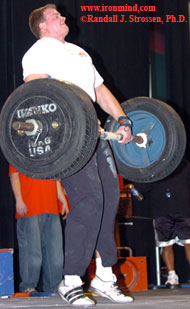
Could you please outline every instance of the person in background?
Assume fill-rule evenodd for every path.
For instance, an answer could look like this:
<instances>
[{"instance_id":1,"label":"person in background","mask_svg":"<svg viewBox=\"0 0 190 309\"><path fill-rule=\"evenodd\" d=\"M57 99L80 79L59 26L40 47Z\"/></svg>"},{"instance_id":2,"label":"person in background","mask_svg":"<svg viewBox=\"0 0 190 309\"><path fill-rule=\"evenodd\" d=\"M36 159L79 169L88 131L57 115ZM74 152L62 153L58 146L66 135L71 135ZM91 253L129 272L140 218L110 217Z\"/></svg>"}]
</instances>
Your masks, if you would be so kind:
<instances>
[{"instance_id":1,"label":"person in background","mask_svg":"<svg viewBox=\"0 0 190 309\"><path fill-rule=\"evenodd\" d=\"M119 188L116 169L111 150L107 141L99 140L95 151L93 155L86 165L78 172L73 175L62 180L63 185L67 193L71 209L66 221L65 234L65 260L63 272L64 278L59 285L58 292L61 297L71 305L76 306L92 306L96 303L84 294L81 277L84 275L92 258L94 251L96 251L96 275L90 284L90 289L97 294L107 298L114 302L124 303L133 302L133 297L124 295L119 289L116 283L116 278L112 271L112 267L117 261L117 250L115 241L114 228L120 193ZM118 125L117 133L122 134L122 139L119 143L126 144L131 141L131 130L132 124L126 115L118 101L103 83L103 79L97 71L92 62L91 58L85 50L71 43L66 42L65 38L69 32L69 28L65 22L66 18L62 16L57 10L55 4L49 4L35 10L30 14L29 21L29 25L32 32L38 39L33 45L25 54L22 60L23 72L23 79L26 82L41 78L51 78L72 83L84 90L91 98L93 102L97 102L103 110L117 121Z\"/></svg>"},{"instance_id":2,"label":"person in background","mask_svg":"<svg viewBox=\"0 0 190 309\"><path fill-rule=\"evenodd\" d=\"M68 205L62 185L60 181L52 180L39 180L28 177L20 173L10 165L9 170L10 180L16 203L17 234L19 253L19 271L21 280L18 291L31 293L36 291L40 276L41 268L43 272L43 292L56 292L59 284L62 278L63 266L63 243L62 230L59 213L61 213L65 219L69 211ZM59 205L59 201L62 203Z\"/></svg>"},{"instance_id":3,"label":"person in background","mask_svg":"<svg viewBox=\"0 0 190 309\"><path fill-rule=\"evenodd\" d=\"M187 276L190 281L190 176L190 162L184 158L180 164L174 172L166 178L156 182L147 184L141 184L135 183L135 187L143 194L145 203L150 204L151 211L151 215L153 218L153 222L155 233L155 239L157 246L161 247L162 257L167 270L167 279L165 283L166 286L171 288L179 285L179 278L177 273L176 275L175 263L174 244L178 244L184 246L185 254L189 267Z\"/></svg>"}]
</instances>

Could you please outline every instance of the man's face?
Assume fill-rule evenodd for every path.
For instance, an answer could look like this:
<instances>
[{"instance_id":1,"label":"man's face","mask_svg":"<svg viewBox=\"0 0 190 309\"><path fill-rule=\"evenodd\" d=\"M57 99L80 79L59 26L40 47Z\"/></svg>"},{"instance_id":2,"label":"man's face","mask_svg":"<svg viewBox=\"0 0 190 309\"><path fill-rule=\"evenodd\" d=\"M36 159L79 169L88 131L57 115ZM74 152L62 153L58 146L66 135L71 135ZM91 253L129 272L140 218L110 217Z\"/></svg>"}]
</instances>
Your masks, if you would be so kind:
<instances>
[{"instance_id":1,"label":"man's face","mask_svg":"<svg viewBox=\"0 0 190 309\"><path fill-rule=\"evenodd\" d=\"M42 24L42 28L41 29L45 35L52 36L50 37L60 38L64 39L68 33L69 32L69 28L66 24L65 22L66 18L60 15L60 14L57 10L52 8L49 8L45 10L43 14L45 20Z\"/></svg>"}]
</instances>

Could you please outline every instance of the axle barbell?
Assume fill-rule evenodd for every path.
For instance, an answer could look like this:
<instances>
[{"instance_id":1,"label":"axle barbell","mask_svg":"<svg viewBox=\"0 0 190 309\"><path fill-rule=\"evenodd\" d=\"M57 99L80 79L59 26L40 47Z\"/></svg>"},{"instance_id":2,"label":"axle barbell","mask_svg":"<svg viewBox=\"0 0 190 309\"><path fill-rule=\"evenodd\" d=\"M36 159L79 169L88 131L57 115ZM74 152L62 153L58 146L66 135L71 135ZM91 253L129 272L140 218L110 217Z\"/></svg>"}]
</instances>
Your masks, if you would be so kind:
<instances>
[{"instance_id":1,"label":"axle barbell","mask_svg":"<svg viewBox=\"0 0 190 309\"><path fill-rule=\"evenodd\" d=\"M186 136L184 126L179 116L170 106L163 102L145 97L134 98L122 103L122 107L133 123L133 131L132 142L126 145L116 142L122 137L115 133L118 128L118 124L110 115L107 120L104 129L99 127L95 110L90 98L84 91L75 85L66 83L51 79L41 79L29 82L18 87L7 99L2 109L0 117L0 144L3 152L8 161L20 172L30 177L41 179L50 179L65 178L79 171L90 159L96 147L98 137L109 140L114 154L118 171L121 176L135 182L153 182L168 176L180 163L185 151L186 143Z\"/></svg>"},{"instance_id":2,"label":"axle barbell","mask_svg":"<svg viewBox=\"0 0 190 309\"><path fill-rule=\"evenodd\" d=\"M17 121L13 122L12 126L14 130L16 130L18 134L25 132L26 135L35 136L36 136L42 133L43 129L43 128L42 124L34 119L31 119L26 122ZM100 127L98 129L98 137L105 140L115 140L119 141L122 139L122 135L112 132L105 131L105 130ZM131 142L134 142L140 145L141 144L146 144L146 136L141 134L142 135L132 135L131 140ZM54 128L56 128L60 125L56 122L54 122L50 125Z\"/></svg>"}]
</instances>

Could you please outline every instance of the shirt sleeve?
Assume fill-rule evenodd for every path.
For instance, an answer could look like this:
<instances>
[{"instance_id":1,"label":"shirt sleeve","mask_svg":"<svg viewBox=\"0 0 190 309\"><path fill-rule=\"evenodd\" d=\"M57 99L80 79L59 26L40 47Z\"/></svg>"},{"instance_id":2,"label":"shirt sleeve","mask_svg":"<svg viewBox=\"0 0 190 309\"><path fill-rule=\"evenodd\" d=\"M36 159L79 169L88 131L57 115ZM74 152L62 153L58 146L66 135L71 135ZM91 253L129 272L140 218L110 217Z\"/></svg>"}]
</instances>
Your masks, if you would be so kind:
<instances>
[{"instance_id":1,"label":"shirt sleeve","mask_svg":"<svg viewBox=\"0 0 190 309\"><path fill-rule=\"evenodd\" d=\"M24 81L26 77L32 74L48 74L47 69L47 64L46 60L48 51L44 51L43 44L40 48L36 48L36 45L35 45L30 49L29 49L27 53L24 56L22 60L23 75L23 79Z\"/></svg>"},{"instance_id":2,"label":"shirt sleeve","mask_svg":"<svg viewBox=\"0 0 190 309\"><path fill-rule=\"evenodd\" d=\"M101 85L104 81L102 77L98 72L94 66L94 68L95 72L94 70L95 74L95 83L94 88L96 88Z\"/></svg>"},{"instance_id":3,"label":"shirt sleeve","mask_svg":"<svg viewBox=\"0 0 190 309\"><path fill-rule=\"evenodd\" d=\"M18 173L18 171L11 165L9 165L9 177L11 173Z\"/></svg>"}]
</instances>

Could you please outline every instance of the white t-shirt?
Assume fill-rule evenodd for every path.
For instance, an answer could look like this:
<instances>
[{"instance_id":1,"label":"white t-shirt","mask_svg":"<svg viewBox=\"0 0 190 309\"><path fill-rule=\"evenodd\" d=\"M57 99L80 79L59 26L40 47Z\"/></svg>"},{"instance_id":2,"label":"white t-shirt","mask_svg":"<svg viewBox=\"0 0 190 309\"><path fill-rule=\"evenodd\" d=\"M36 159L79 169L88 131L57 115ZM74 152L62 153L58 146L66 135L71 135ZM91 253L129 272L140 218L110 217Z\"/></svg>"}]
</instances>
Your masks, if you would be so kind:
<instances>
[{"instance_id":1,"label":"white t-shirt","mask_svg":"<svg viewBox=\"0 0 190 309\"><path fill-rule=\"evenodd\" d=\"M38 40L25 54L22 60L23 72L23 79L32 74L48 74L52 78L56 79L70 82L75 84L87 92L94 102L96 100L95 93L94 89L103 83L103 79L97 71L94 66L91 58L86 52L86 51L76 45L67 42L63 43L56 39L48 37L43 38Z\"/></svg>"}]
</instances>

